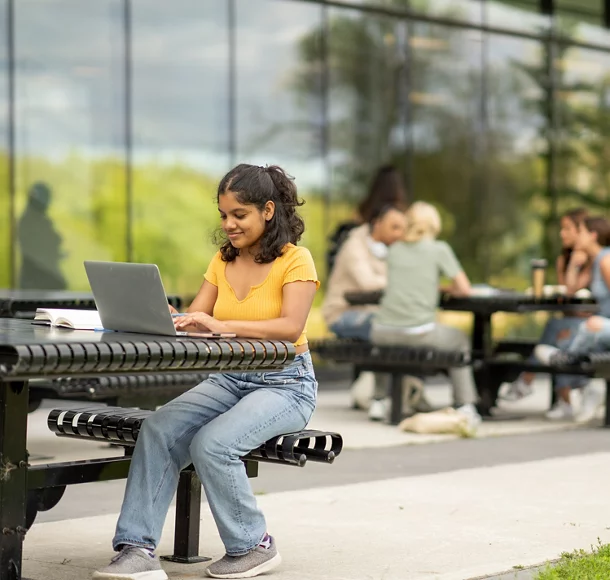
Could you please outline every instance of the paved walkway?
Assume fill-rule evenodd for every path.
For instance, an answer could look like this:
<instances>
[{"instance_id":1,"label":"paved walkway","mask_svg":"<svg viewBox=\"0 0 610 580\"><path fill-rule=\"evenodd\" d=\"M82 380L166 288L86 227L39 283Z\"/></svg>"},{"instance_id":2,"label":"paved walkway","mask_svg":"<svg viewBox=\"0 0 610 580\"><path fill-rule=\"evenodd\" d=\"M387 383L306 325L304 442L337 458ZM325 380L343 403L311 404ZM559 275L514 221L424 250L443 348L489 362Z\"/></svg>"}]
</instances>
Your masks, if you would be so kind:
<instances>
[{"instance_id":1,"label":"paved walkway","mask_svg":"<svg viewBox=\"0 0 610 580\"><path fill-rule=\"evenodd\" d=\"M346 453L332 466L311 465L303 469L261 465L262 477L252 482L284 559L283 568L271 577L280 580L425 580L465 580L508 572L501 580L524 579L514 566L532 566L557 557L562 551L588 547L599 540L610 541L610 504L607 500L607 482L610 475L610 432L601 429L572 431L575 426L550 424L538 417L548 404L548 388L541 383L534 398L505 409L505 413L520 411L528 417L519 421L501 421L483 425L479 440L459 440L402 433L393 427L368 422L363 413L347 409L348 397L344 391L323 392L312 426L340 431L346 439ZM71 487L56 510L41 514L25 540L24 576L35 580L86 579L95 568L106 564L111 554L109 547L122 495L123 481ZM56 439L44 426L45 409L30 415L30 451L63 460L110 455L116 451L93 443ZM202 510L201 553L216 558L222 555L222 547L206 504ZM172 580L202 577L204 565L189 566L168 564L166 568ZM169 512L159 553L171 553L173 514ZM449 400L447 387L431 389L436 405ZM82 511L107 514L75 519L80 504ZM410 448L408 444L438 443ZM54 512L63 519L52 522ZM61 511L65 503L70 514Z\"/></svg>"},{"instance_id":2,"label":"paved walkway","mask_svg":"<svg viewBox=\"0 0 610 580\"><path fill-rule=\"evenodd\" d=\"M589 547L599 539L610 542L610 504L607 500L607 482L610 478L610 452L589 455L370 482L262 495L258 499L267 516L270 531L276 536L285 562L277 580L418 580L422 579L460 580L536 564L557 556L562 551ZM26 538L24 572L28 578L73 580L85 578L97 567L104 565L110 556L109 544L116 520L115 514L35 525ZM201 553L216 558L222 555L222 548L206 505L203 510ZM201 574L202 566L166 565L172 580L194 578ZM171 553L173 517L168 517L159 553Z\"/></svg>"}]
</instances>

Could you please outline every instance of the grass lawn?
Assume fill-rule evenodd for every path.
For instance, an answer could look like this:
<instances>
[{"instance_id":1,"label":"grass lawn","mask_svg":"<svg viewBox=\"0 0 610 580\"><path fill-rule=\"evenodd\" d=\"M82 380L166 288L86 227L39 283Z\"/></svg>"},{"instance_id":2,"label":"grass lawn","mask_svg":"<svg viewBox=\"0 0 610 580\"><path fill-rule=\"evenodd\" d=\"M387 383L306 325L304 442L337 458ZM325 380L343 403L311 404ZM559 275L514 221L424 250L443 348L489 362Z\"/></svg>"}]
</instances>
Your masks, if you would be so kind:
<instances>
[{"instance_id":1,"label":"grass lawn","mask_svg":"<svg viewBox=\"0 0 610 580\"><path fill-rule=\"evenodd\" d=\"M593 548L592 552L587 552L583 550L562 554L561 558L557 564L548 566L535 577L535 580L603 580L610 579L610 545L600 545Z\"/></svg>"}]
</instances>

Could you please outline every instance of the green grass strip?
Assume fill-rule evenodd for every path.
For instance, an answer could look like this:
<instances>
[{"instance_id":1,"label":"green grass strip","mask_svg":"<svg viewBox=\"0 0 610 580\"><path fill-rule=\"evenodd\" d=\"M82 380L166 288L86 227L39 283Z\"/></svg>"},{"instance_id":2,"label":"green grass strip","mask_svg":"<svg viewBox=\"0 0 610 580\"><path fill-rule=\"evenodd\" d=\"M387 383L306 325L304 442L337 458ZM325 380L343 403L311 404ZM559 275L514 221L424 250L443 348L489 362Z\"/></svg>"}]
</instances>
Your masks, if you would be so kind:
<instances>
[{"instance_id":1,"label":"green grass strip","mask_svg":"<svg viewBox=\"0 0 610 580\"><path fill-rule=\"evenodd\" d=\"M550 564L535 577L535 580L606 580L610 579L610 545L602 545L600 542L597 546L592 547L592 551L579 550L569 553L563 553L558 563Z\"/></svg>"}]
</instances>

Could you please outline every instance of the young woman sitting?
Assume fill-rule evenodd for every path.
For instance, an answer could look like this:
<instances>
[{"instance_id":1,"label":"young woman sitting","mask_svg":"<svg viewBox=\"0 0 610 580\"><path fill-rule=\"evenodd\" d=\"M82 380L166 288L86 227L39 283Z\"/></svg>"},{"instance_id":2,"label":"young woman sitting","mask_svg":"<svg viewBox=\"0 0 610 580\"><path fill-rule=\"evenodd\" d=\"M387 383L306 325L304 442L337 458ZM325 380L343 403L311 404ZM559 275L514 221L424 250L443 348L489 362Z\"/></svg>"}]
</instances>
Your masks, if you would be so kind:
<instances>
[{"instance_id":1,"label":"young woman sitting","mask_svg":"<svg viewBox=\"0 0 610 580\"><path fill-rule=\"evenodd\" d=\"M556 261L557 283L566 287L566 293L569 297L579 290L588 286L591 280L591 261L585 250L575 248L578 239L580 225L587 215L587 210L583 208L577 208L563 214L560 223L560 234L562 250ZM567 345L570 339L575 333L583 320L583 316L576 314L567 315L550 318L545 326L539 342L544 345L560 346ZM501 389L499 397L505 400L516 401L532 394L535 373L524 372L505 389ZM583 386L586 381L581 377L557 375L555 379L556 389L566 385ZM531 360L536 359L532 354Z\"/></svg>"},{"instance_id":2,"label":"young woman sitting","mask_svg":"<svg viewBox=\"0 0 610 580\"><path fill-rule=\"evenodd\" d=\"M429 346L441 349L470 351L470 341L467 335L459 329L441 324L436 321L436 312L439 299L439 283L442 275L451 280L450 292L463 296L470 294L471 286L451 247L447 243L436 239L441 230L441 220L437 210L432 205L416 201L406 213L407 224L404 239L395 243L390 247L387 260L388 272L388 284L378 312L374 315L371 333L371 342L381 345ZM477 396L472 367L450 368L450 379L453 387L454 405L475 422L481 421L475 406ZM375 399L385 399L387 390L385 380L376 384Z\"/></svg>"},{"instance_id":3,"label":"young woman sitting","mask_svg":"<svg viewBox=\"0 0 610 580\"><path fill-rule=\"evenodd\" d=\"M610 344L610 286L610 223L603 217L586 217L580 227L576 248L584 251L592 263L592 272L590 290L599 307L599 315L580 322L578 329L567 344L560 348L548 345L538 345L535 350L536 358L545 364L549 364L553 355L562 350L575 353L585 353L600 349L607 349ZM583 378L575 375L571 381L562 382L557 391L558 396L557 403L547 414L547 418L554 420L571 420L575 418L579 422L591 420L603 400L589 383L583 391L582 404L578 414L575 413L571 400L571 389L581 384Z\"/></svg>"},{"instance_id":4,"label":"young woman sitting","mask_svg":"<svg viewBox=\"0 0 610 580\"><path fill-rule=\"evenodd\" d=\"M225 556L207 567L206 573L213 578L250 578L276 568L281 560L273 537L269 535L264 516L258 506L240 458L272 437L301 430L307 425L315 407L317 386L305 332L305 324L319 283L311 255L307 249L295 245L304 231L304 223L295 210L301 204L293 181L279 166L263 167L242 164L230 171L220 182L217 197L223 240L219 250L209 265L203 283L186 316L175 318L177 329L236 333L238 337L292 341L297 353L294 362L282 370L267 372L224 372L210 375L208 379L162 407L144 422L133 455L123 503L112 546L118 553L108 566L94 573L94 579L163 580L168 578L155 554L169 506L176 489L180 470L192 463L201 481L226 552Z\"/></svg>"}]
</instances>

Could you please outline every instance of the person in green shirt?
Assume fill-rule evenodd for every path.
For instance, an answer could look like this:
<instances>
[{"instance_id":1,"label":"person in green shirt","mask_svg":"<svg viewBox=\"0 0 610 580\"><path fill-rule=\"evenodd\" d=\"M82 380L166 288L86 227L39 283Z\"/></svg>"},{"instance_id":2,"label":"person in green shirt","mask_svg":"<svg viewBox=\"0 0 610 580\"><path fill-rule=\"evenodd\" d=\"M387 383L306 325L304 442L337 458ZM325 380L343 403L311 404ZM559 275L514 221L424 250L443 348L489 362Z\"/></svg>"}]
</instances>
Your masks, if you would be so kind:
<instances>
[{"instance_id":1,"label":"person in green shirt","mask_svg":"<svg viewBox=\"0 0 610 580\"><path fill-rule=\"evenodd\" d=\"M461 296L470 295L471 285L452 249L447 243L436 239L441 230L441 218L435 207L425 202L415 202L406 213L407 224L404 240L396 242L390 247L387 258L388 282L380 307L374 316L371 331L371 342L380 345L430 346L443 350L469 351L470 347L469 338L462 330L436 322L436 311L439 299L439 288L441 275L452 281L448 292ZM449 374L453 389L454 405L460 411L466 414L476 422L481 420L475 406L478 396L471 366L451 368ZM375 395L376 402L385 400L387 389L385 382L377 381Z\"/></svg>"}]
</instances>

